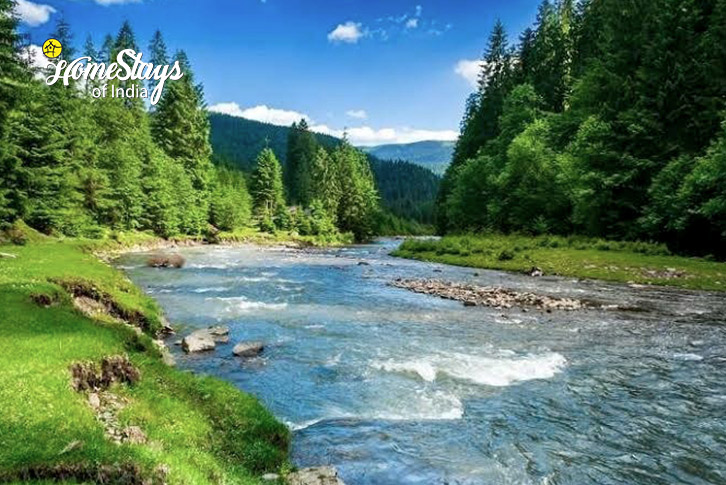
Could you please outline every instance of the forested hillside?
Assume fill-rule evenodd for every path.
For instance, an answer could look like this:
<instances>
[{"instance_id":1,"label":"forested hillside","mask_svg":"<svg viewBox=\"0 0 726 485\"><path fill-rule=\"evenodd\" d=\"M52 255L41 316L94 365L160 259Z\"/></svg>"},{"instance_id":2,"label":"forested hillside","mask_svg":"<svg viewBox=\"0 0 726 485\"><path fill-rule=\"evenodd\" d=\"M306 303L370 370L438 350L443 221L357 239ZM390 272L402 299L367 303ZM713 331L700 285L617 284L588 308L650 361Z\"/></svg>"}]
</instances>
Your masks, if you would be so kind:
<instances>
[{"instance_id":1,"label":"forested hillside","mask_svg":"<svg viewBox=\"0 0 726 485\"><path fill-rule=\"evenodd\" d=\"M391 144L368 147L361 147L364 151L380 159L387 160L404 160L424 167L439 175L443 174L451 161L454 147L454 142L441 141L422 141L408 144Z\"/></svg>"},{"instance_id":2,"label":"forested hillside","mask_svg":"<svg viewBox=\"0 0 726 485\"><path fill-rule=\"evenodd\" d=\"M281 163L285 166L287 151L287 142L289 127L275 125L233 116L211 112L209 116L211 131L211 143L214 150L214 161L235 166L245 171L251 171L254 167L256 158L262 149L269 147L277 154ZM337 138L321 134L316 134L318 141L327 148L334 147L341 141Z\"/></svg>"},{"instance_id":3,"label":"forested hillside","mask_svg":"<svg viewBox=\"0 0 726 485\"><path fill-rule=\"evenodd\" d=\"M441 178L427 169L406 161L384 161L372 158L370 162L382 202L394 214L405 219L410 219L425 224L432 225L434 221L434 203Z\"/></svg>"},{"instance_id":4,"label":"forested hillside","mask_svg":"<svg viewBox=\"0 0 726 485\"><path fill-rule=\"evenodd\" d=\"M546 1L540 7L535 25L521 33L516 48L512 46L502 23L496 23L485 51L478 90L468 100L452 162L443 180L437 203L437 223L440 232L480 230L521 231L532 233L575 233L612 238L658 240L678 250L726 256L726 126L724 122L726 103L726 2L719 0L643 0L628 2L609 0L560 0L554 4Z\"/></svg>"},{"instance_id":5,"label":"forested hillside","mask_svg":"<svg viewBox=\"0 0 726 485\"><path fill-rule=\"evenodd\" d=\"M292 127L279 126L227 115L210 113L211 141L214 152L214 159L217 164L232 166L247 172L254 170L257 156L262 149L268 147L276 154L286 174L284 184L290 197L290 202L295 203L298 199L298 192L308 190L296 188L301 185L305 187L309 184L307 171L314 165L306 161L292 160L292 166L288 167L289 153L288 143L300 131L297 124ZM403 161L382 161L369 154L369 159L383 208L399 218L429 225L433 223L433 205L438 188L439 178L430 171ZM309 132L307 124L303 122L304 139L311 144L322 147L330 152L343 141L331 136ZM309 156L304 154L307 149L295 149L296 158Z\"/></svg>"}]
</instances>

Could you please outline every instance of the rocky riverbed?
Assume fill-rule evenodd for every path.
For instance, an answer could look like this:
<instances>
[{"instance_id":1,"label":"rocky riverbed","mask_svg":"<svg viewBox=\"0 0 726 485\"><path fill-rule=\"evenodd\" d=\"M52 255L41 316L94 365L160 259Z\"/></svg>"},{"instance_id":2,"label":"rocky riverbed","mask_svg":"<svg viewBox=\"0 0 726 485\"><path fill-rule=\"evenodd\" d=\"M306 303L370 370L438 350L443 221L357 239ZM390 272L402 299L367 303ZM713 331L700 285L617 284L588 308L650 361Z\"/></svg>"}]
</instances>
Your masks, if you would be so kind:
<instances>
[{"instance_id":1,"label":"rocky riverbed","mask_svg":"<svg viewBox=\"0 0 726 485\"><path fill-rule=\"evenodd\" d=\"M588 303L577 299L546 296L524 291L519 291L500 287L480 286L433 279L397 279L392 282L391 286L402 288L415 292L463 302L465 306L483 306L503 309L517 306L534 308L547 311L556 310L565 310L570 311L583 309L588 307Z\"/></svg>"}]
</instances>

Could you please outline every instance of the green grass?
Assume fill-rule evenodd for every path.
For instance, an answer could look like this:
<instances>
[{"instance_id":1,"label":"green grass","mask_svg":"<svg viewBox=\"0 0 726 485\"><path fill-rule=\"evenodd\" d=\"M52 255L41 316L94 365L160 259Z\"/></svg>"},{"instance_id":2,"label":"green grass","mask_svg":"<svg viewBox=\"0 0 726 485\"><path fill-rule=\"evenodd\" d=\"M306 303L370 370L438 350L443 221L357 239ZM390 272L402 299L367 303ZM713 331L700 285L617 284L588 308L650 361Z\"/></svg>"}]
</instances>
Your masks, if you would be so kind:
<instances>
[{"instance_id":1,"label":"green grass","mask_svg":"<svg viewBox=\"0 0 726 485\"><path fill-rule=\"evenodd\" d=\"M407 240L393 254L400 257L463 266L520 272L529 270L535 266L540 268L547 274L622 282L671 286L701 290L726 290L726 263L672 255L665 246L651 243L610 241L574 236L570 237L505 235L486 235L448 236L438 240Z\"/></svg>"},{"instance_id":2,"label":"green grass","mask_svg":"<svg viewBox=\"0 0 726 485\"><path fill-rule=\"evenodd\" d=\"M0 245L0 252L14 254L16 258L0 258L0 434L0 482L17 480L25 470L57 470L61 467L80 466L92 469L104 465L115 466L134 465L145 478L155 476L155 470L164 464L169 470L168 483L259 483L260 473L286 469L289 431L254 398L219 380L200 377L165 366L148 335L138 335L124 324L89 319L74 309L70 297L59 283L71 280L89 283L125 309L142 313L156 327L161 320L159 307L117 271L91 255L87 248L101 246L98 242L36 238L24 245ZM119 416L123 424L140 426L149 437L146 445L116 445L107 439L84 394L75 392L71 387L69 368L72 363L85 360L99 361L104 356L125 353L140 370L142 379L134 386L114 385L113 392L131 400ZM52 296L57 302L53 307L40 307L30 297L40 293ZM80 441L82 446L66 453L61 453L72 441ZM145 236L136 235L128 239L146 240Z\"/></svg>"}]
</instances>

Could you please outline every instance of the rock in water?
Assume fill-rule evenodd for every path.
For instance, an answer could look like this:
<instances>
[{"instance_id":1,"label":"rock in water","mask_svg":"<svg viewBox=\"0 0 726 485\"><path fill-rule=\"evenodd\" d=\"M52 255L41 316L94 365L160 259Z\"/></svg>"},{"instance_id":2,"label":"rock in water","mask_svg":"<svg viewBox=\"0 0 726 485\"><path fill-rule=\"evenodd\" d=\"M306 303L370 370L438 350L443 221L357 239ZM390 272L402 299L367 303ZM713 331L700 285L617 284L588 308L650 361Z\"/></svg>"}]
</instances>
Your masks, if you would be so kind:
<instances>
[{"instance_id":1,"label":"rock in water","mask_svg":"<svg viewBox=\"0 0 726 485\"><path fill-rule=\"evenodd\" d=\"M264 349L264 344L261 342L241 342L234 346L233 351L234 355L241 357L253 357L259 355Z\"/></svg>"},{"instance_id":2,"label":"rock in water","mask_svg":"<svg viewBox=\"0 0 726 485\"><path fill-rule=\"evenodd\" d=\"M188 353L193 353L214 350L216 346L214 340L210 334L206 332L195 332L185 337L182 341L182 349Z\"/></svg>"},{"instance_id":3,"label":"rock in water","mask_svg":"<svg viewBox=\"0 0 726 485\"><path fill-rule=\"evenodd\" d=\"M299 470L289 475L288 480L289 485L346 485L338 476L337 470L333 467L329 466L322 466L320 467L312 467Z\"/></svg>"},{"instance_id":4,"label":"rock in water","mask_svg":"<svg viewBox=\"0 0 726 485\"><path fill-rule=\"evenodd\" d=\"M529 270L528 274L529 276L534 277L539 277L544 275L543 271L539 268L537 267L533 267Z\"/></svg>"}]
</instances>

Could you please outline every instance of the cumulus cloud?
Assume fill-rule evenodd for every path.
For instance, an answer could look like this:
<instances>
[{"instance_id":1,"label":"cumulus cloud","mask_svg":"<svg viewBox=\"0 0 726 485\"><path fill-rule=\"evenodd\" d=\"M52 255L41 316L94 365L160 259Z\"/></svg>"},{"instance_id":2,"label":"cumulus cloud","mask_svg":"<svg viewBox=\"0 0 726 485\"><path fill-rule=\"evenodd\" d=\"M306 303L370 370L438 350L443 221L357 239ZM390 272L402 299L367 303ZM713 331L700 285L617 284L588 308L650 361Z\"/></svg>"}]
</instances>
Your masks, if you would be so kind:
<instances>
[{"instance_id":1,"label":"cumulus cloud","mask_svg":"<svg viewBox=\"0 0 726 485\"><path fill-rule=\"evenodd\" d=\"M27 46L21 54L28 62L30 67L37 71L44 71L47 67L51 65L51 62L43 53L42 47L37 45L32 44ZM38 74L42 77L42 73Z\"/></svg>"},{"instance_id":2,"label":"cumulus cloud","mask_svg":"<svg viewBox=\"0 0 726 485\"><path fill-rule=\"evenodd\" d=\"M143 0L95 0L95 2L101 5L107 6L110 5L117 5L131 3L139 3Z\"/></svg>"},{"instance_id":3,"label":"cumulus cloud","mask_svg":"<svg viewBox=\"0 0 726 485\"><path fill-rule=\"evenodd\" d=\"M418 18L411 18L407 20L405 26L406 28L411 29L418 27Z\"/></svg>"},{"instance_id":4,"label":"cumulus cloud","mask_svg":"<svg viewBox=\"0 0 726 485\"><path fill-rule=\"evenodd\" d=\"M427 140L452 141L458 137L458 132L451 130L436 130L416 129L408 127L394 128L375 128L368 126L349 127L345 129L336 129L323 124L316 124L308 115L296 111L273 108L264 105L260 105L244 109L234 102L215 104L208 109L215 112L283 126L288 126L301 119L305 119L313 132L334 136L339 138L346 134L351 144L359 146L370 146L395 143L410 143ZM354 112L359 115L366 112L362 110L355 110L347 113Z\"/></svg>"},{"instance_id":5,"label":"cumulus cloud","mask_svg":"<svg viewBox=\"0 0 726 485\"><path fill-rule=\"evenodd\" d=\"M444 141L454 141L458 136L458 132L451 130L434 130L416 129L408 127L398 128L381 128L377 129L369 126L349 127L343 130L331 128L326 125L313 125L309 128L315 132L329 135L341 138L345 134L350 142L354 145L359 146L372 146L384 144L393 144L410 143L429 140Z\"/></svg>"},{"instance_id":6,"label":"cumulus cloud","mask_svg":"<svg viewBox=\"0 0 726 485\"><path fill-rule=\"evenodd\" d=\"M32 27L41 25L47 22L50 18L51 14L55 13L56 9L49 5L34 3L28 0L18 0L14 12L20 21Z\"/></svg>"},{"instance_id":7,"label":"cumulus cloud","mask_svg":"<svg viewBox=\"0 0 726 485\"><path fill-rule=\"evenodd\" d=\"M474 88L478 86L479 75L480 75L483 64L481 60L470 60L464 59L459 61L458 61L454 68L455 73L462 77L464 79Z\"/></svg>"},{"instance_id":8,"label":"cumulus cloud","mask_svg":"<svg viewBox=\"0 0 726 485\"><path fill-rule=\"evenodd\" d=\"M361 119L366 119L367 117L367 113L366 111L361 109L362 110L347 110L346 115L352 118Z\"/></svg>"},{"instance_id":9,"label":"cumulus cloud","mask_svg":"<svg viewBox=\"0 0 726 485\"><path fill-rule=\"evenodd\" d=\"M309 117L305 114L290 110L272 108L265 105L259 105L249 108L243 109L236 103L233 102L229 103L219 103L210 107L209 111L235 116L276 125L287 126L304 118L309 122Z\"/></svg>"},{"instance_id":10,"label":"cumulus cloud","mask_svg":"<svg viewBox=\"0 0 726 485\"><path fill-rule=\"evenodd\" d=\"M337 25L337 27L327 34L328 41L336 43L340 42L347 43L357 43L359 39L365 35L362 24L351 21L349 21L342 24Z\"/></svg>"}]
</instances>

